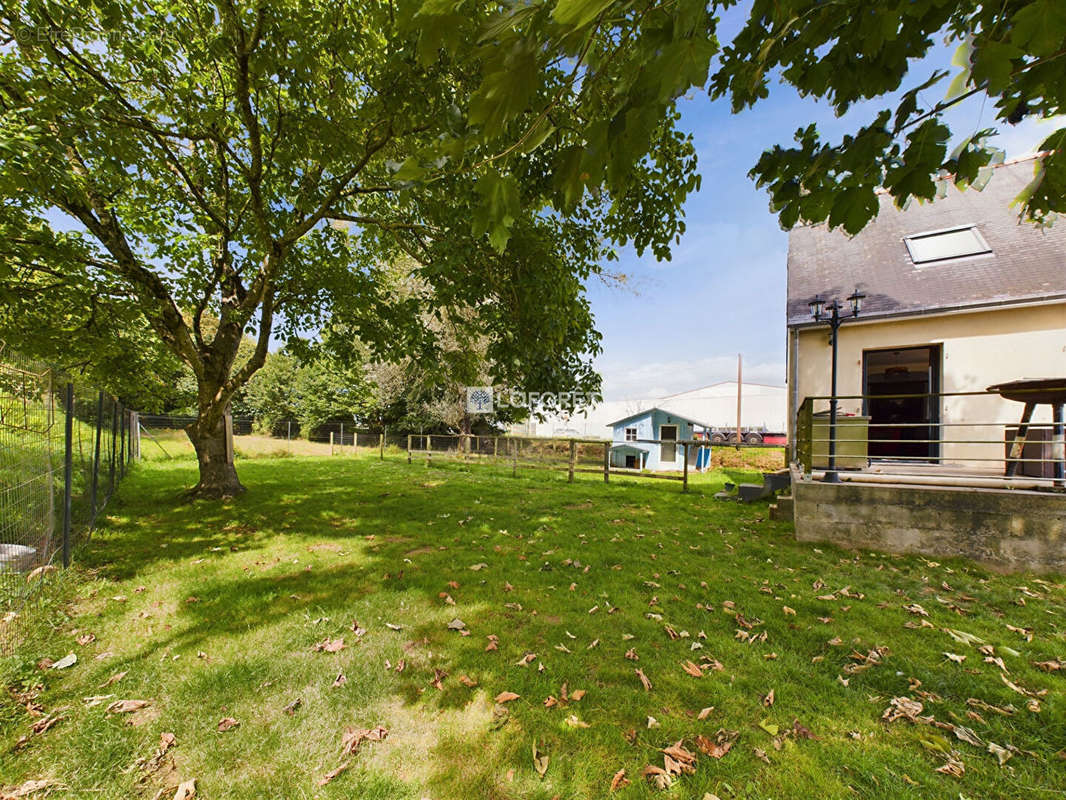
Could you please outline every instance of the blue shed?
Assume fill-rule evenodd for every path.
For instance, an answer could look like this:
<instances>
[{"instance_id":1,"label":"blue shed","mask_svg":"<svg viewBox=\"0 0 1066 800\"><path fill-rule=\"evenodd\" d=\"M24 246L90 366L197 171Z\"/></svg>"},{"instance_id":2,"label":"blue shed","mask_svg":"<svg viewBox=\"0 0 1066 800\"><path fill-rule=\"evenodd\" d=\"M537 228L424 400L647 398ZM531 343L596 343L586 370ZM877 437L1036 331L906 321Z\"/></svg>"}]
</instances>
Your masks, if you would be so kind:
<instances>
[{"instance_id":1,"label":"blue shed","mask_svg":"<svg viewBox=\"0 0 1066 800\"><path fill-rule=\"evenodd\" d=\"M683 447L672 443L702 437L711 426L657 407L653 407L635 413L611 423L613 431L610 459L611 467L658 471L682 470ZM690 447L688 457L690 466L700 466L703 461L700 451L710 448Z\"/></svg>"}]
</instances>

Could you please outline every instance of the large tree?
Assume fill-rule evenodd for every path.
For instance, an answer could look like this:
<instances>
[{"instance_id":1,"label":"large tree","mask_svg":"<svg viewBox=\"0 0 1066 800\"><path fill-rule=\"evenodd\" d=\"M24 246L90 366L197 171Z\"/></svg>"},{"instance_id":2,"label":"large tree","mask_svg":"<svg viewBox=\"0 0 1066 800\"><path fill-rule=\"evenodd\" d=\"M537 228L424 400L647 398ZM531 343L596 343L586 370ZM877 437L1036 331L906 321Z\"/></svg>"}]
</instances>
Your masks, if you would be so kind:
<instances>
[{"instance_id":1,"label":"large tree","mask_svg":"<svg viewBox=\"0 0 1066 800\"><path fill-rule=\"evenodd\" d=\"M493 333L492 364L532 381L572 383L598 347L580 285L616 247L630 241L663 256L682 229L680 203L697 184L692 143L675 128L674 98L707 76L685 72L657 78L639 105L615 97L613 82L630 58L633 42L590 31L570 33L544 13L536 24L557 30L562 53L530 47L510 35L529 20L524 8L495 3L406 0L120 0L80 4L29 0L4 5L0 27L0 151L0 238L8 243L1 277L17 292L49 269L94 295L127 298L158 342L190 368L197 382L197 420L187 429L199 458L201 494L224 495L243 490L224 442L224 413L233 396L263 364L273 336L286 340L325 324L342 326L382 354L432 351L432 333L419 324L419 298L396 300L381 289L382 266L403 252L415 259L436 307L474 309L479 328ZM245 334L257 341L248 359L237 358ZM694 13L649 8L654 18ZM701 20L688 34L703 47ZM209 333L202 324L206 316L219 320ZM24 330L26 347L43 343Z\"/></svg>"},{"instance_id":2,"label":"large tree","mask_svg":"<svg viewBox=\"0 0 1066 800\"><path fill-rule=\"evenodd\" d=\"M945 184L936 177L951 177L961 186L983 187L1003 154L989 142L993 127L952 131L944 116L952 107L973 97L983 101L983 119L1014 126L1025 120L1053 120L1063 114L1066 101L1066 2L1051 0L753 0L738 34L723 44L717 37L719 19L737 0L712 1L710 16L703 14L707 3L682 0L650 4L632 0L560 0L514 6L513 16L526 20L506 33L531 51L573 56L576 37L585 32L609 40L634 42L622 64L615 58L608 69L619 69L614 91L639 113L659 80L671 82L679 74L701 86L711 57L710 97L728 99L735 113L765 100L776 82L806 97L822 99L839 116L861 101L880 100L884 107L837 142L825 141L814 123L797 129L794 146L778 145L765 153L750 173L768 191L783 226L823 222L855 234L878 213L877 191L884 190L901 206L914 199L931 201ZM1033 222L1047 223L1066 208L1066 126L1061 126L1042 141L1032 181L1016 200L1021 213ZM946 42L956 48L952 67L915 75L912 66ZM561 30L535 22L549 12ZM590 72L605 69L596 59L588 60ZM595 126L586 134L595 142Z\"/></svg>"},{"instance_id":3,"label":"large tree","mask_svg":"<svg viewBox=\"0 0 1066 800\"><path fill-rule=\"evenodd\" d=\"M943 112L964 98L983 94L1005 124L1060 114L1066 92L1066 11L1060 0L753 0L745 26L722 48L717 23L734 0L495 0L113 0L82 4L27 0L2 8L0 62L0 238L8 242L0 278L21 287L41 272L56 271L94 296L128 297L158 341L192 370L198 385L198 420L188 429L200 459L201 491L224 494L241 488L223 443L223 413L233 395L263 363L272 335L287 339L329 322L382 352L433 353L432 333L419 323L422 307L472 309L489 339L493 370L522 376L539 390L568 388L598 347L580 285L626 242L668 258L670 242L683 231L681 203L698 184L692 143L677 130L676 100L693 86L730 99L735 111L762 100L774 78L843 112L857 102L905 90L867 124L835 143L824 143L814 125L799 129L796 145L766 152L751 174L768 188L783 225L824 221L854 233L877 213L876 191L883 186L899 204L936 195L936 173L951 173L959 184L982 184L996 155L978 130L951 152ZM1066 128L1047 138L1033 182L1019 199L1029 217L1043 222L1066 205ZM913 78L907 70L943 36L958 41L957 74L940 103L922 102L944 72ZM403 253L414 259L433 298L396 300L381 290L381 267ZM250 359L237 359L239 340L248 333L258 340ZM203 334L204 313L221 320L214 335Z\"/></svg>"}]
</instances>

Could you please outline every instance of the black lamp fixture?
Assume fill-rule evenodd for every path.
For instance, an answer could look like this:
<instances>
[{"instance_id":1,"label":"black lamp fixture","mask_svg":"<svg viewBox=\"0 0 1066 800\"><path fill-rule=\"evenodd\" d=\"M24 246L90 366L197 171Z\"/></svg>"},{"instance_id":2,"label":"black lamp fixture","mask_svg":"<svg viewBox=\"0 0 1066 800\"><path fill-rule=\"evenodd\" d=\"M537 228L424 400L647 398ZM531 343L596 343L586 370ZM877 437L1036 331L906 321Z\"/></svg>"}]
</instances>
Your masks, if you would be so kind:
<instances>
[{"instance_id":1,"label":"black lamp fixture","mask_svg":"<svg viewBox=\"0 0 1066 800\"><path fill-rule=\"evenodd\" d=\"M838 300L828 302L820 296L813 298L808 304L813 320L820 322L827 322L831 329L830 337L832 352L830 411L828 446L828 458L827 469L823 478L824 482L840 482L836 466L837 377L838 347L838 330L844 319L857 317L860 313L865 295L857 289L846 299L851 305L851 317L842 317L840 313L844 308Z\"/></svg>"}]
</instances>

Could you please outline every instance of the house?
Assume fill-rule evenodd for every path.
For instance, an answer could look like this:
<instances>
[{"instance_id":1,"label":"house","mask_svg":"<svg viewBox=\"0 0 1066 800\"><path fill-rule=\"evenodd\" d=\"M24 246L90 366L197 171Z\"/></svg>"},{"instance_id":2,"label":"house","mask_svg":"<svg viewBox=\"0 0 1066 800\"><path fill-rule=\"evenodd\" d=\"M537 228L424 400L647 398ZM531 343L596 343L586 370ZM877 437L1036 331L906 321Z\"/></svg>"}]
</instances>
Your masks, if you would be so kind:
<instances>
[{"instance_id":1,"label":"house","mask_svg":"<svg viewBox=\"0 0 1066 800\"><path fill-rule=\"evenodd\" d=\"M1012 202L1033 179L1038 162L1031 157L997 166L984 191L959 189L944 179L936 200L899 209L883 194L879 216L853 238L820 224L795 228L789 235L787 305L787 370L790 455L803 474L794 489L797 536L893 550L965 555L1009 567L1066 567L1066 527L1066 497L1052 471L1063 458L1062 426L1052 424L1052 404L1035 405L1023 452L1011 446L1021 421L1024 404L987 390L994 385L1026 378L1066 378L1066 223L1042 229L1020 220ZM838 332L838 452L846 451L843 483L818 483L829 425L816 414L829 408L832 347L827 324L811 319L811 299L841 300L849 317L847 297L857 290L866 296L857 318L844 320Z\"/></svg>"},{"instance_id":2,"label":"house","mask_svg":"<svg viewBox=\"0 0 1066 800\"><path fill-rule=\"evenodd\" d=\"M689 417L708 421L713 429L711 440L719 444L735 432L737 417L738 385L736 381L723 381L710 385L663 397L657 401L656 405ZM787 404L785 387L743 381L741 385L741 399L740 420L742 432L751 443L783 444L787 425Z\"/></svg>"},{"instance_id":3,"label":"house","mask_svg":"<svg viewBox=\"0 0 1066 800\"><path fill-rule=\"evenodd\" d=\"M858 318L844 322L839 333L838 396L869 396L867 403L856 397L839 401L841 413L868 415L874 438L869 455L875 458L962 460L1002 455L1001 430L951 430L965 422L1007 422L1020 416L1021 405L1001 398L943 397L876 400L877 395L940 395L985 390L988 386L1025 377L1066 377L1066 224L1040 229L1021 221L1011 202L1033 178L1033 161L1028 159L999 166L985 189L960 191L947 181L944 198L900 210L883 194L879 216L854 238L820 225L795 228L789 238L787 299L789 419L793 435L797 411L803 398L830 394L830 356L827 326L812 320L808 304L813 297L842 300L857 288L867 295ZM987 439L985 447L952 445L952 440ZM1033 421L1050 421L1050 408L1038 408Z\"/></svg>"},{"instance_id":4,"label":"house","mask_svg":"<svg viewBox=\"0 0 1066 800\"><path fill-rule=\"evenodd\" d=\"M694 440L699 435L704 437L711 426L659 407L650 407L610 423L613 431L610 461L612 467L657 471L682 470L685 447L674 443ZM698 451L705 448L689 447L688 456L690 465L697 465Z\"/></svg>"}]
</instances>

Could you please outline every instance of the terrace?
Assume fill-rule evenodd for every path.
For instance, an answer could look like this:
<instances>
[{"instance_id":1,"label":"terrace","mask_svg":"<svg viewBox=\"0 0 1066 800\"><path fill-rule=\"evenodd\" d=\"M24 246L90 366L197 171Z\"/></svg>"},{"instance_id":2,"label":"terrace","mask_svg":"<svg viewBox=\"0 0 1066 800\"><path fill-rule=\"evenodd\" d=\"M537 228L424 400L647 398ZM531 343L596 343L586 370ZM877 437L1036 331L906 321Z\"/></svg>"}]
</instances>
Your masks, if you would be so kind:
<instances>
[{"instance_id":1,"label":"terrace","mask_svg":"<svg viewBox=\"0 0 1066 800\"><path fill-rule=\"evenodd\" d=\"M851 395L837 397L838 416L834 426L829 415L831 397L807 397L800 407L792 459L794 510L797 538L806 541L830 541L844 545L941 556L962 555L1005 569L1059 570L1066 566L1066 490L1062 405L1066 390L1066 381L1044 381L1039 387L992 387L985 391L908 394Z\"/></svg>"}]
</instances>

